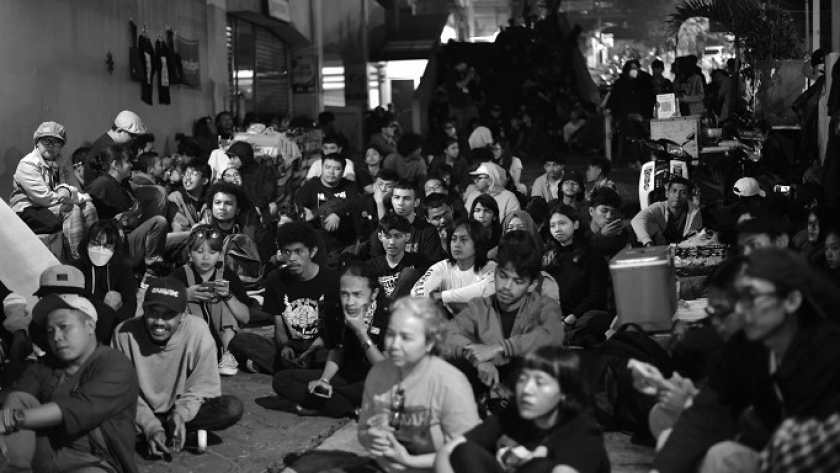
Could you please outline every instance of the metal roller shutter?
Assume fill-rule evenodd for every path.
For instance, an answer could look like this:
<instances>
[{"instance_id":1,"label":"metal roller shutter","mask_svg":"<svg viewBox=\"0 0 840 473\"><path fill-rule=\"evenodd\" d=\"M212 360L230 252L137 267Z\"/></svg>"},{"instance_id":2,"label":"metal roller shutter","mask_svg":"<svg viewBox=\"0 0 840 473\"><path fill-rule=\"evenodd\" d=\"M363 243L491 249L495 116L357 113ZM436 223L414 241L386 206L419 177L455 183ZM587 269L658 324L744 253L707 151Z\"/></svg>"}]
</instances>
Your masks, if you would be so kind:
<instances>
[{"instance_id":1,"label":"metal roller shutter","mask_svg":"<svg viewBox=\"0 0 840 473\"><path fill-rule=\"evenodd\" d=\"M255 27L255 64L254 113L290 113L290 92L288 58L288 46L279 38L264 28Z\"/></svg>"}]
</instances>

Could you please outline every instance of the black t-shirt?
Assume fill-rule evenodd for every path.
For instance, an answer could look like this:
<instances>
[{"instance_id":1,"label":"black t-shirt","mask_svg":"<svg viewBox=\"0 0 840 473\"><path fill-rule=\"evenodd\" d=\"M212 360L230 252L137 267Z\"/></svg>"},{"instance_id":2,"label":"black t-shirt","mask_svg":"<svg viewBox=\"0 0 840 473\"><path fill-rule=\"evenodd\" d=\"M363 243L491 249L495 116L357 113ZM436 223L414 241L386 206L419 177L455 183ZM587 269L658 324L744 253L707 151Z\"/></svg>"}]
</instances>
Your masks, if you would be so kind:
<instances>
[{"instance_id":1,"label":"black t-shirt","mask_svg":"<svg viewBox=\"0 0 840 473\"><path fill-rule=\"evenodd\" d=\"M229 281L230 289L231 294L244 304L248 304L248 296L247 291L237 274L228 268L224 268L222 275L223 280ZM206 282L197 272L191 264L187 264L176 269L169 275L182 282L185 286L189 286L186 272L188 266L197 285ZM206 281L212 281L216 279L216 269Z\"/></svg>"},{"instance_id":2,"label":"black t-shirt","mask_svg":"<svg viewBox=\"0 0 840 473\"><path fill-rule=\"evenodd\" d=\"M606 473L610 471L610 462L605 449L603 436L590 414L582 413L548 430L539 429L530 421L524 420L518 415L517 407L513 405L501 414L488 417L485 421L465 434L466 439L481 446L495 455L501 449L507 447L512 448L521 446L533 452L538 446L544 446L547 450L546 457L528 462L528 473L551 472L554 467L560 465L567 465L582 473ZM519 465L518 470L524 465Z\"/></svg>"},{"instance_id":3,"label":"black t-shirt","mask_svg":"<svg viewBox=\"0 0 840 473\"><path fill-rule=\"evenodd\" d=\"M367 369L371 366L359 339L352 330L348 328L344 322L344 316L340 306L335 306L331 309L326 311L322 335L327 349L343 348L344 352L345 367L357 363L362 363ZM389 304L386 298L380 297L375 301L376 305L371 314L364 314L367 331L367 335L380 351L384 351L384 345L385 335L390 317Z\"/></svg>"},{"instance_id":4,"label":"black t-shirt","mask_svg":"<svg viewBox=\"0 0 840 473\"><path fill-rule=\"evenodd\" d=\"M421 273L425 273L430 264L424 255L417 253L405 253L397 266L391 267L387 260L387 256L379 256L368 260L366 264L371 271L372 275L376 277L386 296L390 296L394 289L396 283L401 271L407 268L411 268L415 269Z\"/></svg>"},{"instance_id":5,"label":"black t-shirt","mask_svg":"<svg viewBox=\"0 0 840 473\"><path fill-rule=\"evenodd\" d=\"M514 325L518 311L517 309L511 312L507 312L500 309L499 312L502 325L503 334L505 339L509 339Z\"/></svg>"},{"instance_id":6,"label":"black t-shirt","mask_svg":"<svg viewBox=\"0 0 840 473\"><path fill-rule=\"evenodd\" d=\"M284 267L270 273L267 278L263 307L264 311L275 316L281 316L283 320L290 338L298 340L311 340L319 336L324 310L339 305L339 273L325 266L319 266L318 274L313 278L307 281L300 281L288 272Z\"/></svg>"},{"instance_id":7,"label":"black t-shirt","mask_svg":"<svg viewBox=\"0 0 840 473\"><path fill-rule=\"evenodd\" d=\"M440 237L436 229L417 214L414 220L411 224L412 228L411 237L406 246L406 253L421 253L425 255L431 264L446 258L446 254L442 247ZM371 247L370 256L380 256L385 254L384 248L378 237L378 229L370 236Z\"/></svg>"}]
</instances>

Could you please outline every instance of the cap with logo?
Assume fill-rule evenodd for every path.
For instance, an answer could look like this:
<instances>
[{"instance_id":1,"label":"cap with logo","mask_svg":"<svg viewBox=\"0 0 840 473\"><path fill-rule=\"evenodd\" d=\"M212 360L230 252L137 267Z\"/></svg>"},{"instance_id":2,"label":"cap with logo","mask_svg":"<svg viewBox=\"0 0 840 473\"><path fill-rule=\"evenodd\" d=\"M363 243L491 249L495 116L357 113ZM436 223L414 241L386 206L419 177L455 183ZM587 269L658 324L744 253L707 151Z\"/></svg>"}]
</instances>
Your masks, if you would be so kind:
<instances>
[{"instance_id":1,"label":"cap with logo","mask_svg":"<svg viewBox=\"0 0 840 473\"><path fill-rule=\"evenodd\" d=\"M90 300L77 294L48 294L39 301L33 308L33 322L39 325L44 326L50 313L59 309L75 309L81 311L90 317L95 323L98 319L97 312Z\"/></svg>"},{"instance_id":2,"label":"cap with logo","mask_svg":"<svg viewBox=\"0 0 840 473\"><path fill-rule=\"evenodd\" d=\"M62 143L66 143L66 134L64 126L56 122L49 121L41 123L33 134L33 141L37 143L40 138L50 137L60 139Z\"/></svg>"},{"instance_id":3,"label":"cap with logo","mask_svg":"<svg viewBox=\"0 0 840 473\"><path fill-rule=\"evenodd\" d=\"M114 120L114 126L127 132L134 135L138 135L145 134L147 130L145 125L140 117L136 113L126 110L119 113Z\"/></svg>"},{"instance_id":4,"label":"cap with logo","mask_svg":"<svg viewBox=\"0 0 840 473\"><path fill-rule=\"evenodd\" d=\"M185 311L187 306L187 287L180 281L170 277L165 277L152 280L147 288L143 304L143 308L158 307L172 312L181 313Z\"/></svg>"},{"instance_id":5,"label":"cap with logo","mask_svg":"<svg viewBox=\"0 0 840 473\"><path fill-rule=\"evenodd\" d=\"M758 195L762 197L766 197L766 194L760 187L756 179L749 177L743 177L736 182L733 188L734 194L741 197L750 197Z\"/></svg>"},{"instance_id":6,"label":"cap with logo","mask_svg":"<svg viewBox=\"0 0 840 473\"><path fill-rule=\"evenodd\" d=\"M87 294L85 287L85 278L82 272L78 268L67 265L55 265L44 270L40 277L39 289L33 294L37 296L43 296L47 294L61 293L62 294L78 294L82 295Z\"/></svg>"}]
</instances>

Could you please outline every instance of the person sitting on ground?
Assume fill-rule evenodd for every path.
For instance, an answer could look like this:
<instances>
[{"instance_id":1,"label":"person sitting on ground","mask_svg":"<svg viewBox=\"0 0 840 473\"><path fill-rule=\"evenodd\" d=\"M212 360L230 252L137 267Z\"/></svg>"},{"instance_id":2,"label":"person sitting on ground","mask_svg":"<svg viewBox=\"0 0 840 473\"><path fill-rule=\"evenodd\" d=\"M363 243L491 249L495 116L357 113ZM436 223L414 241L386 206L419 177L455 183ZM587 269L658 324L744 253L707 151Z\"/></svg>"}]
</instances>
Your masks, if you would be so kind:
<instances>
[{"instance_id":1,"label":"person sitting on ground","mask_svg":"<svg viewBox=\"0 0 840 473\"><path fill-rule=\"evenodd\" d=\"M502 413L489 417L481 424L446 445L438 454L435 463L436 473L492 473L509 472L606 473L610 471L610 460L606 450L603 435L589 407L591 398L581 357L577 352L555 346L545 345L525 354L515 380L515 401Z\"/></svg>"},{"instance_id":2,"label":"person sitting on ground","mask_svg":"<svg viewBox=\"0 0 840 473\"><path fill-rule=\"evenodd\" d=\"M512 154L507 141L500 138L496 137L490 147L493 157L493 162L506 171L510 181L506 185L506 189L525 195L527 194L527 186L521 182L521 176L523 167L521 160Z\"/></svg>"},{"instance_id":3,"label":"person sitting on ground","mask_svg":"<svg viewBox=\"0 0 840 473\"><path fill-rule=\"evenodd\" d=\"M276 167L264 162L260 163L256 160L253 147L248 142L235 142L226 151L229 156L236 156L236 161L231 160L230 167L236 167L240 172L242 183L242 188L251 206L257 212L257 217L263 226L273 227L276 220L278 201L280 197L277 182L280 177Z\"/></svg>"},{"instance_id":4,"label":"person sitting on ground","mask_svg":"<svg viewBox=\"0 0 840 473\"><path fill-rule=\"evenodd\" d=\"M243 184L241 171L237 168L230 167L221 173L221 179L222 181L231 183L238 186L242 186Z\"/></svg>"},{"instance_id":5,"label":"person sitting on ground","mask_svg":"<svg viewBox=\"0 0 840 473\"><path fill-rule=\"evenodd\" d=\"M442 164L446 164L452 168L451 176L453 184L459 192L463 192L469 182L468 168L469 164L466 158L461 155L458 140L454 138L448 138L445 142L441 155L436 156L431 162L429 168L429 174L435 174Z\"/></svg>"},{"instance_id":6,"label":"person sitting on ground","mask_svg":"<svg viewBox=\"0 0 840 473\"><path fill-rule=\"evenodd\" d=\"M91 300L98 300L109 306L115 313L117 323L136 316L138 283L132 274L120 229L114 220L101 220L95 223L82 241L83 252L78 260L70 263L84 274L84 290L91 296Z\"/></svg>"},{"instance_id":7,"label":"person sitting on ground","mask_svg":"<svg viewBox=\"0 0 840 473\"><path fill-rule=\"evenodd\" d=\"M664 245L672 243L677 243L703 228L702 216L699 208L692 202L688 198L692 189L692 183L680 176L673 176L665 184L667 196L667 201L653 203L641 211L632 219L631 224L638 240L644 246Z\"/></svg>"},{"instance_id":8,"label":"person sitting on ground","mask_svg":"<svg viewBox=\"0 0 840 473\"><path fill-rule=\"evenodd\" d=\"M185 167L181 188L169 193L168 200L173 203L176 209L175 213L171 220L172 232L189 232L202 218L205 207L205 192L210 181L210 167L204 162L194 161Z\"/></svg>"},{"instance_id":9,"label":"person sitting on ground","mask_svg":"<svg viewBox=\"0 0 840 473\"><path fill-rule=\"evenodd\" d=\"M120 353L106 346L100 346L94 334L98 315L91 302L82 296L49 294L33 307L33 322L45 327L48 334L48 354L26 370L12 389L5 389L0 429L3 454L0 466L4 471L76 471L133 473L138 471L134 457L134 421L137 410L138 388L137 376L129 360Z\"/></svg>"},{"instance_id":10,"label":"person sitting on ground","mask_svg":"<svg viewBox=\"0 0 840 473\"><path fill-rule=\"evenodd\" d=\"M494 278L496 263L487 260L490 235L479 222L463 219L455 222L449 234L448 258L432 265L412 289L411 294L415 297L428 297L443 304L451 314L457 314L472 298L489 296L495 291Z\"/></svg>"},{"instance_id":11,"label":"person sitting on ground","mask_svg":"<svg viewBox=\"0 0 840 473\"><path fill-rule=\"evenodd\" d=\"M382 152L382 158L383 158L393 153L397 152L397 143L395 140L397 132L399 129L399 124L393 120L389 120L387 116L379 120L379 133L373 134L370 138L370 145L374 146Z\"/></svg>"},{"instance_id":12,"label":"person sitting on ground","mask_svg":"<svg viewBox=\"0 0 840 473\"><path fill-rule=\"evenodd\" d=\"M442 193L427 194L424 202L426 215L426 220L437 232L442 250L446 252L449 244L448 239L448 235L451 223L455 220L453 207L450 197Z\"/></svg>"},{"instance_id":13,"label":"person sitting on ground","mask_svg":"<svg viewBox=\"0 0 840 473\"><path fill-rule=\"evenodd\" d=\"M355 167L353 160L345 158L344 153L343 144L345 140L341 135L337 134L327 133L322 140L321 153L321 158L312 162L308 170L306 178L307 181L314 180L322 175L324 157L333 154L341 156L344 162L341 173L341 177L350 181L355 181L356 178Z\"/></svg>"},{"instance_id":14,"label":"person sitting on ground","mask_svg":"<svg viewBox=\"0 0 840 473\"><path fill-rule=\"evenodd\" d=\"M88 155L88 160L84 165L84 177L83 182L88 185L100 174L97 169L91 167L90 162L111 146L118 145L127 149L130 148L133 142L142 135L147 134L147 129L141 118L135 113L131 111L125 110L119 113L115 118L110 128L98 138L94 142Z\"/></svg>"},{"instance_id":15,"label":"person sitting on ground","mask_svg":"<svg viewBox=\"0 0 840 473\"><path fill-rule=\"evenodd\" d=\"M382 164L387 154L383 149L372 143L369 143L365 151L364 165L356 171L356 181L359 188L369 195L374 194L375 189L374 187L376 179L382 169Z\"/></svg>"},{"instance_id":16,"label":"person sitting on ground","mask_svg":"<svg viewBox=\"0 0 840 473\"><path fill-rule=\"evenodd\" d=\"M305 222L290 222L280 226L277 231L278 256L286 265L268 274L262 310L274 316L274 333L271 339L252 333L238 333L229 344L229 348L241 364L245 364L249 370L256 369L266 373L273 374L284 368L306 368L323 362L322 354L323 342L320 331L322 324L322 311L339 304L339 275L334 269L313 262L313 258L317 252L317 233Z\"/></svg>"},{"instance_id":17,"label":"person sitting on ground","mask_svg":"<svg viewBox=\"0 0 840 473\"><path fill-rule=\"evenodd\" d=\"M468 140L470 150L474 150L483 148L487 148L493 143L493 136L491 130L481 122L480 118L473 117L468 120L467 125L467 129L470 130Z\"/></svg>"},{"instance_id":18,"label":"person sitting on ground","mask_svg":"<svg viewBox=\"0 0 840 473\"><path fill-rule=\"evenodd\" d=\"M825 268L831 281L832 281L840 288L840 226L837 226L830 229L826 234L824 242Z\"/></svg>"},{"instance_id":19,"label":"person sitting on ground","mask_svg":"<svg viewBox=\"0 0 840 473\"><path fill-rule=\"evenodd\" d=\"M585 211L586 207L584 200L585 193L583 176L579 172L572 170L565 171L559 185L559 192L560 197L557 203L566 205L575 208L578 216L583 218L588 216Z\"/></svg>"},{"instance_id":20,"label":"person sitting on ground","mask_svg":"<svg viewBox=\"0 0 840 473\"><path fill-rule=\"evenodd\" d=\"M391 212L383 217L379 223L378 237L384 248L386 254L367 260L366 265L371 274L376 280L384 295L392 300L399 298L408 294L415 283L426 271L430 264L426 256L422 253L406 253L406 247L411 238L412 226L406 218Z\"/></svg>"},{"instance_id":21,"label":"person sitting on ground","mask_svg":"<svg viewBox=\"0 0 840 473\"><path fill-rule=\"evenodd\" d=\"M361 196L355 182L342 177L346 160L338 154L330 154L322 156L323 168L319 178L307 181L295 194L295 202L308 210L307 214L308 220L312 220L319 229L330 251L337 251L355 241L354 207Z\"/></svg>"},{"instance_id":22,"label":"person sitting on ground","mask_svg":"<svg viewBox=\"0 0 840 473\"><path fill-rule=\"evenodd\" d=\"M80 242L87 230L97 221L99 217L90 195L71 185L58 183L59 176L57 170L61 149L67 140L64 126L55 122L43 122L33 134L34 150L22 158L18 163L13 177L12 190L9 206L35 234L50 234L62 231L69 248L71 259L78 259Z\"/></svg>"},{"instance_id":23,"label":"person sitting on ground","mask_svg":"<svg viewBox=\"0 0 840 473\"><path fill-rule=\"evenodd\" d=\"M455 218L459 218L468 216L467 208L465 208L461 193L448 186L446 178L440 173L447 170L450 167L447 165L444 165L432 171L424 183L424 198L428 197L432 194L442 194L448 197L449 205L454 213Z\"/></svg>"},{"instance_id":24,"label":"person sitting on ground","mask_svg":"<svg viewBox=\"0 0 840 473\"><path fill-rule=\"evenodd\" d=\"M648 422L652 435L657 441L657 446L661 448L683 411L691 405L690 401L698 392L698 387L702 387L708 375L709 368L719 361L717 359L724 344L743 328L743 318L735 312L736 297L734 285L745 266L747 260L739 255L726 261L715 269L705 282L708 295L707 317L702 323L709 323L714 329L713 336L706 340L706 351L701 355L704 359L699 368L701 374L696 385L688 374L684 377L675 371L666 386L656 386L657 403L648 414ZM690 336L690 332L680 329L682 340L676 344L673 350L675 365L677 365L685 342ZM637 389L647 386L635 370L632 372ZM676 324L674 332L678 330Z\"/></svg>"},{"instance_id":25,"label":"person sitting on ground","mask_svg":"<svg viewBox=\"0 0 840 473\"><path fill-rule=\"evenodd\" d=\"M492 196L485 194L481 194L474 199L470 211L470 219L481 223L485 230L489 233L490 239L489 245L493 248L497 247L502 234L502 228L500 220L498 205L496 201Z\"/></svg>"},{"instance_id":26,"label":"person sitting on ground","mask_svg":"<svg viewBox=\"0 0 840 473\"><path fill-rule=\"evenodd\" d=\"M736 279L734 309L743 322L743 329L726 343L706 385L694 399L692 405L682 413L666 443L654 458L654 471L691 471L699 466L700 471L758 471L758 452L766 446L772 434L785 418L822 420L837 412L840 389L840 366L836 362L840 354L840 346L835 342L840 334L840 327L827 318L833 307L825 307L814 291L819 278L797 254L777 248L764 248L753 251L747 258L746 267ZM808 445L816 451L823 447L818 439Z\"/></svg>"},{"instance_id":27,"label":"person sitting on ground","mask_svg":"<svg viewBox=\"0 0 840 473\"><path fill-rule=\"evenodd\" d=\"M585 199L589 200L595 189L605 187L617 192L617 187L615 183L608 178L612 168L610 161L603 157L599 156L591 157L586 173Z\"/></svg>"},{"instance_id":28,"label":"person sitting on ground","mask_svg":"<svg viewBox=\"0 0 840 473\"><path fill-rule=\"evenodd\" d=\"M302 415L315 415L320 414L338 418L351 414L361 406L365 378L372 366L384 360L384 340L389 318L389 301L383 297L374 275L362 265L350 265L343 270L340 281L341 307L327 312L324 335L325 347L330 350L324 370L304 369L279 371L274 377L273 388L278 395L295 403L295 411Z\"/></svg>"},{"instance_id":29,"label":"person sitting on ground","mask_svg":"<svg viewBox=\"0 0 840 473\"><path fill-rule=\"evenodd\" d=\"M474 201L478 195L487 194L493 197L497 202L499 210L498 215L500 219L504 218L507 214L516 210L520 210L520 204L515 194L503 187L505 183L506 175L505 171L497 165L489 162L483 162L475 171L469 172L473 177L476 190L467 197L465 203L466 208L471 209Z\"/></svg>"},{"instance_id":30,"label":"person sitting on ground","mask_svg":"<svg viewBox=\"0 0 840 473\"><path fill-rule=\"evenodd\" d=\"M595 252L601 254L609 260L629 244L629 230L625 225L621 216L621 209L622 203L621 198L616 191L608 187L599 187L594 189L588 201L590 219L588 228L583 230L584 237L588 239L590 248Z\"/></svg>"},{"instance_id":31,"label":"person sitting on ground","mask_svg":"<svg viewBox=\"0 0 840 473\"><path fill-rule=\"evenodd\" d=\"M231 395L222 395L215 343L207 324L200 318L186 313L188 302L187 288L180 281L170 277L154 279L147 288L143 304L143 315L122 323L115 331L112 346L124 354L134 364L140 389L137 399L136 427L143 437L152 457L181 451L189 440L190 446L197 447L196 439L191 436L200 430L221 431L237 423L244 413L244 406L239 399Z\"/></svg>"},{"instance_id":32,"label":"person sitting on ground","mask_svg":"<svg viewBox=\"0 0 840 473\"><path fill-rule=\"evenodd\" d=\"M582 125L576 132L572 134L569 145L571 150L578 153L585 154L601 153L604 148L605 137L604 122L604 118L594 103L586 101L582 104L585 121Z\"/></svg>"},{"instance_id":33,"label":"person sitting on ground","mask_svg":"<svg viewBox=\"0 0 840 473\"><path fill-rule=\"evenodd\" d=\"M418 182L422 182L428 173L427 165L420 153L422 148L422 138L419 134L413 133L407 133L399 138L397 145L397 153L393 153L387 156L381 167L395 170L402 179L410 179Z\"/></svg>"},{"instance_id":34,"label":"person sitting on ground","mask_svg":"<svg viewBox=\"0 0 840 473\"><path fill-rule=\"evenodd\" d=\"M549 225L551 238L547 246L547 251L543 258L543 269L551 275L559 285L560 299L568 330L567 339L573 342L580 343L583 334L590 334L602 341L606 331L612 322L613 316L607 313L608 275L608 267L604 258L590 249L587 242L579 232L580 220L574 209L568 206L560 204L551 209ZM582 340L588 343L596 340Z\"/></svg>"},{"instance_id":35,"label":"person sitting on ground","mask_svg":"<svg viewBox=\"0 0 840 473\"><path fill-rule=\"evenodd\" d=\"M764 208L754 212L742 214L736 227L736 244L739 254L748 255L759 248L772 248L787 249L790 243L789 222L787 215L774 209Z\"/></svg>"},{"instance_id":36,"label":"person sitting on ground","mask_svg":"<svg viewBox=\"0 0 840 473\"><path fill-rule=\"evenodd\" d=\"M562 344L564 327L561 308L557 301L540 293L542 255L533 239L528 237L524 230L515 230L505 235L500 245L495 275L495 293L487 297L476 297L449 322L446 343L447 351L470 380L476 394L486 393L500 384L508 388L512 387L513 358L544 345Z\"/></svg>"},{"instance_id":37,"label":"person sitting on ground","mask_svg":"<svg viewBox=\"0 0 840 473\"><path fill-rule=\"evenodd\" d=\"M250 319L250 310L246 303L250 300L244 286L236 273L223 265L222 254L223 241L220 232L207 224L195 226L186 242L186 259L188 263L174 270L170 276L184 284L187 288L189 313L206 320L221 355L218 367L221 376L232 376L238 373L238 365L232 354L228 351L229 343L239 331L241 325L247 324Z\"/></svg>"},{"instance_id":38,"label":"person sitting on ground","mask_svg":"<svg viewBox=\"0 0 840 473\"><path fill-rule=\"evenodd\" d=\"M137 158L138 169L133 169L131 180L132 186L164 186L163 178L164 174L163 158L155 151L141 153Z\"/></svg>"},{"instance_id":39,"label":"person sitting on ground","mask_svg":"<svg viewBox=\"0 0 840 473\"><path fill-rule=\"evenodd\" d=\"M99 174L90 184L88 188L100 219L116 218L121 224L126 236L133 269L145 268L145 273L140 286L148 284L149 280L157 276L163 261L163 256L169 224L163 215L149 215L141 222L140 205L127 182L132 172L132 156L129 150L119 145L113 145L90 159L90 167Z\"/></svg>"},{"instance_id":40,"label":"person sitting on ground","mask_svg":"<svg viewBox=\"0 0 840 473\"><path fill-rule=\"evenodd\" d=\"M532 197L538 196L543 198L547 202L552 202L558 199L559 185L564 173L565 163L565 158L554 152L550 152L542 155L542 160L545 173L536 178L532 187L531 194Z\"/></svg>"},{"instance_id":41,"label":"person sitting on ground","mask_svg":"<svg viewBox=\"0 0 840 473\"><path fill-rule=\"evenodd\" d=\"M223 239L232 234L243 234L255 241L256 235L256 224L248 215L253 215L251 211L251 205L241 187L234 184L222 181L218 181L211 186L206 193L204 215L198 224L208 224L220 231Z\"/></svg>"},{"instance_id":42,"label":"person sitting on ground","mask_svg":"<svg viewBox=\"0 0 840 473\"><path fill-rule=\"evenodd\" d=\"M446 443L463 434L480 422L470 384L462 373L439 357L444 335L444 319L437 305L427 298L402 298L394 304L385 337L385 346L388 357L371 368L365 382L362 406L358 424L358 440L375 458L367 461L371 468L381 468L385 470L431 471L437 451Z\"/></svg>"},{"instance_id":43,"label":"person sitting on ground","mask_svg":"<svg viewBox=\"0 0 840 473\"><path fill-rule=\"evenodd\" d=\"M808 212L805 224L805 228L803 228L792 237L790 246L801 254L812 264L819 266L825 264L825 255L824 250L825 232L830 229L831 224L821 207L815 207Z\"/></svg>"},{"instance_id":44,"label":"person sitting on ground","mask_svg":"<svg viewBox=\"0 0 840 473\"><path fill-rule=\"evenodd\" d=\"M378 221L387 213L393 210L392 195L394 188L400 179L396 171L382 168L378 173L373 184L373 192L362 196L359 205L361 212L361 235L368 235L376 231Z\"/></svg>"},{"instance_id":45,"label":"person sitting on ground","mask_svg":"<svg viewBox=\"0 0 840 473\"><path fill-rule=\"evenodd\" d=\"M435 262L445 258L445 254L438 242L438 236L433 227L416 213L420 203L420 199L415 181L404 179L396 184L391 195L391 201L394 213L406 219L410 222L412 229L409 240L406 245L406 253L421 253L431 262ZM385 254L383 243L378 239L379 233L378 231L370 235L370 256L380 256Z\"/></svg>"}]
</instances>

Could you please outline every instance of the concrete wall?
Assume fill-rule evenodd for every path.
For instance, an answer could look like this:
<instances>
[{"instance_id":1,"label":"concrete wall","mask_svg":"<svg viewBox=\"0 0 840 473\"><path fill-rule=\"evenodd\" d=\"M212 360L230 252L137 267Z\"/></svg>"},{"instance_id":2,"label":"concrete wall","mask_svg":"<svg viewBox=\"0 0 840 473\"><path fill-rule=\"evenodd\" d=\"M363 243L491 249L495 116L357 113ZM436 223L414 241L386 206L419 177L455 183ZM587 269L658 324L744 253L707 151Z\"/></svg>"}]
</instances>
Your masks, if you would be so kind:
<instances>
[{"instance_id":1,"label":"concrete wall","mask_svg":"<svg viewBox=\"0 0 840 473\"><path fill-rule=\"evenodd\" d=\"M223 109L227 84L223 48L210 61L208 45L217 48L224 45L224 0L1 0L0 5L0 60L4 64L0 77L0 196L7 200L11 191L11 177L20 158L32 149L32 133L41 121L54 120L66 125L69 139L62 153L72 153L82 142L94 140L110 126L115 115L124 108L138 112L156 138L157 150L171 152L175 132L191 133L193 119ZM184 38L200 41L202 90L171 87L171 106L158 105L156 89L154 107L140 101L140 84L129 79L128 53L130 38L128 23L132 17L140 30L146 22L152 42L167 24ZM106 56L109 51L113 54L114 68L112 75L106 69Z\"/></svg>"}]
</instances>

